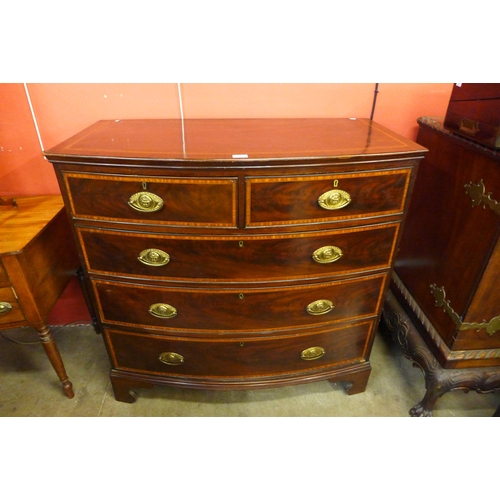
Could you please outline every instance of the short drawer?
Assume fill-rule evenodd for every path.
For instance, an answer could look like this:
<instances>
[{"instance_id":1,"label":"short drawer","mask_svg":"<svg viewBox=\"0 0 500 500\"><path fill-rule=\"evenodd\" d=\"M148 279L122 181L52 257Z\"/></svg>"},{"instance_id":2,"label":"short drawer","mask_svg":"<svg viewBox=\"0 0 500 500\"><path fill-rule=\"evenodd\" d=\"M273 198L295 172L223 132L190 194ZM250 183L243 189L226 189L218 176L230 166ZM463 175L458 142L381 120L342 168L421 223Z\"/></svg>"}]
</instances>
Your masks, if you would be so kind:
<instances>
[{"instance_id":1,"label":"short drawer","mask_svg":"<svg viewBox=\"0 0 500 500\"><path fill-rule=\"evenodd\" d=\"M248 177L246 181L246 196L247 204L246 227L322 222L389 215L403 212L407 192L411 175L411 169L401 169L376 172L368 172L320 176L286 177Z\"/></svg>"},{"instance_id":2,"label":"short drawer","mask_svg":"<svg viewBox=\"0 0 500 500\"><path fill-rule=\"evenodd\" d=\"M170 236L78 228L79 239L85 258L87 269L92 273L143 278L219 281L238 281L307 278L318 276L357 273L390 267L399 228L398 223L378 226L365 226L361 228L303 234L249 237Z\"/></svg>"},{"instance_id":3,"label":"short drawer","mask_svg":"<svg viewBox=\"0 0 500 500\"><path fill-rule=\"evenodd\" d=\"M12 287L0 287L0 325L6 325L11 323L15 324L26 321L25 317Z\"/></svg>"},{"instance_id":4,"label":"short drawer","mask_svg":"<svg viewBox=\"0 0 500 500\"><path fill-rule=\"evenodd\" d=\"M197 288L197 289L132 285L97 280L92 282L103 323L160 329L166 331L218 332L222 333L254 331L267 331L315 327L322 324L373 316L377 314L386 278L385 273L369 277L309 285L281 287L227 289Z\"/></svg>"},{"instance_id":5,"label":"short drawer","mask_svg":"<svg viewBox=\"0 0 500 500\"><path fill-rule=\"evenodd\" d=\"M128 176L99 175L65 172L63 176L68 192L72 215L77 218L183 226L235 227L237 223L237 180L233 178L204 179L196 178L165 178L157 177L147 178Z\"/></svg>"},{"instance_id":6,"label":"short drawer","mask_svg":"<svg viewBox=\"0 0 500 500\"><path fill-rule=\"evenodd\" d=\"M193 339L178 337L171 338L151 335L104 330L114 368L154 374L168 374L181 376L230 377L266 376L319 369L340 363L347 363L362 359L365 355L369 336L373 322L367 322L307 335L264 338L253 337L241 339Z\"/></svg>"}]
</instances>

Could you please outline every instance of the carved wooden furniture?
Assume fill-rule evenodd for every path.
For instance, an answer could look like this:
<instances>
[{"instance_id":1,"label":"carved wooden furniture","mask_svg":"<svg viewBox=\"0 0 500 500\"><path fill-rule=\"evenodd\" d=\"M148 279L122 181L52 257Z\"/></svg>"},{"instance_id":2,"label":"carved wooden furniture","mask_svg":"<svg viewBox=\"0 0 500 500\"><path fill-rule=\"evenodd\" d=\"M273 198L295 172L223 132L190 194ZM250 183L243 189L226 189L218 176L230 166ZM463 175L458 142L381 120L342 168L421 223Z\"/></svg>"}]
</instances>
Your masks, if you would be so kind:
<instances>
[{"instance_id":1,"label":"carved wooden furniture","mask_svg":"<svg viewBox=\"0 0 500 500\"><path fill-rule=\"evenodd\" d=\"M264 388L326 379L345 382L349 395L364 391L371 371L369 356L416 167L426 149L366 119L193 119L101 121L45 153L55 170L68 209L97 320L97 329L102 332L112 365L111 378L117 401L135 402L131 389L167 384L183 387L215 389Z\"/></svg>"},{"instance_id":2,"label":"carved wooden furniture","mask_svg":"<svg viewBox=\"0 0 500 500\"><path fill-rule=\"evenodd\" d=\"M60 195L19 197L0 206L0 330L29 326L37 330L41 342L53 367L62 383L63 390L68 398L74 397L72 385L68 378L59 351L46 322L48 315L78 267L78 259L64 205Z\"/></svg>"},{"instance_id":3,"label":"carved wooden furniture","mask_svg":"<svg viewBox=\"0 0 500 500\"><path fill-rule=\"evenodd\" d=\"M448 391L460 389L487 392L500 390L500 153L444 130L440 120L424 117L419 119L419 131L417 141L430 150L420 166L395 266L395 272L384 313L389 328L396 332L406 354L423 369L426 380L426 393L422 401L411 409L411 415L431 416L437 399Z\"/></svg>"}]
</instances>

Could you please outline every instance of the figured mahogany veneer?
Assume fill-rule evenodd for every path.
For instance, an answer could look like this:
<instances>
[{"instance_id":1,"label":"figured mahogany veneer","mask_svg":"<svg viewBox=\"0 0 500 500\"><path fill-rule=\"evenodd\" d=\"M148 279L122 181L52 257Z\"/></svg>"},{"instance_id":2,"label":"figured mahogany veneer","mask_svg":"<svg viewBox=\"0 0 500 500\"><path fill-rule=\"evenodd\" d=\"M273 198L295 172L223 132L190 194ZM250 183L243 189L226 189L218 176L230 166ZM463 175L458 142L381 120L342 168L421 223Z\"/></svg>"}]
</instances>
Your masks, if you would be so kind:
<instances>
[{"instance_id":1,"label":"figured mahogany veneer","mask_svg":"<svg viewBox=\"0 0 500 500\"><path fill-rule=\"evenodd\" d=\"M372 218L378 215L398 214L402 212L411 175L411 168L398 171L385 171L340 175L276 178L263 177L247 179L247 227L278 224L317 223L357 218L361 219ZM336 181L351 195L348 213L344 211L318 211L317 194L329 191Z\"/></svg>"},{"instance_id":2,"label":"figured mahogany veneer","mask_svg":"<svg viewBox=\"0 0 500 500\"><path fill-rule=\"evenodd\" d=\"M343 281L281 287L249 288L242 286L235 289L219 288L213 289L178 287L169 288L146 285L92 281L99 306L100 316L105 323L161 329L165 331L190 331L194 333L208 332L233 333L252 331L286 330L311 327L354 318L375 316L378 310L387 275L383 274ZM177 316L159 319L148 312L149 306L155 303L167 303L177 310ZM307 306L318 300L329 300L333 305L333 310L315 316L306 312Z\"/></svg>"},{"instance_id":3,"label":"figured mahogany veneer","mask_svg":"<svg viewBox=\"0 0 500 500\"><path fill-rule=\"evenodd\" d=\"M199 120L123 120L99 122L44 154L53 163L69 214L98 328L103 335L112 366L111 379L117 400L134 402L131 390L161 384L214 389L271 387L326 379L344 382L349 395L365 390L370 372L370 353L416 169L426 149L367 119L207 119Z\"/></svg>"},{"instance_id":4,"label":"figured mahogany veneer","mask_svg":"<svg viewBox=\"0 0 500 500\"><path fill-rule=\"evenodd\" d=\"M352 325L345 325L341 328L330 328L325 331L311 334L272 336L248 336L241 340L221 338L215 339L172 337L127 333L106 329L105 333L111 347L111 355L115 365L121 369L153 374L164 374L178 379L187 375L201 379L225 382L239 377L239 383L251 385L251 380L246 381L244 377L271 377L291 373L310 372L309 363L313 363L316 369L335 369L336 364L363 360L367 350L371 322ZM322 345L327 353L315 361L304 361L297 355L311 346ZM183 353L186 359L183 363L170 366L160 361L157 353L178 351Z\"/></svg>"},{"instance_id":5,"label":"figured mahogany veneer","mask_svg":"<svg viewBox=\"0 0 500 500\"><path fill-rule=\"evenodd\" d=\"M275 235L272 239L268 235L252 236L225 236L157 235L78 227L77 232L88 270L93 273L115 275L131 275L148 279L184 281L188 280L234 282L256 279L263 280L287 280L298 278L352 274L390 267L394 247L399 231L399 223L392 223L337 230ZM139 259L140 253L149 248L159 249L169 254L170 260L167 265L156 267L144 265ZM332 265L319 265L312 257L315 251L333 243L342 251L342 256Z\"/></svg>"},{"instance_id":6,"label":"figured mahogany veneer","mask_svg":"<svg viewBox=\"0 0 500 500\"><path fill-rule=\"evenodd\" d=\"M148 214L148 220L157 224L180 225L200 225L230 227L235 227L237 183L235 179L176 179L143 177L140 182L147 183L148 189L161 197L164 202L163 210ZM131 212L128 206L122 203L123 199L127 200L138 191L137 179L123 176L103 176L74 174L68 173L65 178L73 212L77 218L100 220L104 218L110 220L141 223L142 219L137 212Z\"/></svg>"}]
</instances>

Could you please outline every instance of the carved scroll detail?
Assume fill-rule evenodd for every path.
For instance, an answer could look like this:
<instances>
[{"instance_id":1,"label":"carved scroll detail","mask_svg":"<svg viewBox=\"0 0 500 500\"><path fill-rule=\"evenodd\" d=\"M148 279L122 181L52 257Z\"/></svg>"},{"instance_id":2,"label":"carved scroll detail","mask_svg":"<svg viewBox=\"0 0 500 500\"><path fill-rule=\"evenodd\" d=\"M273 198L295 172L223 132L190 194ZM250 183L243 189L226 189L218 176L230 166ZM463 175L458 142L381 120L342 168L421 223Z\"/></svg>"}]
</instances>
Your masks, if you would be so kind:
<instances>
[{"instance_id":1,"label":"carved scroll detail","mask_svg":"<svg viewBox=\"0 0 500 500\"><path fill-rule=\"evenodd\" d=\"M473 389L478 393L487 393L500 390L500 372L497 367L475 368L446 369L441 366L412 323L404 310L390 290L387 295L383 315L384 322L387 328L397 339L405 356L413 362L413 366L420 368L424 374L426 391L422 400L410 409L409 413L413 417L432 417L434 407L438 399L449 391L462 390L466 392Z\"/></svg>"}]
</instances>

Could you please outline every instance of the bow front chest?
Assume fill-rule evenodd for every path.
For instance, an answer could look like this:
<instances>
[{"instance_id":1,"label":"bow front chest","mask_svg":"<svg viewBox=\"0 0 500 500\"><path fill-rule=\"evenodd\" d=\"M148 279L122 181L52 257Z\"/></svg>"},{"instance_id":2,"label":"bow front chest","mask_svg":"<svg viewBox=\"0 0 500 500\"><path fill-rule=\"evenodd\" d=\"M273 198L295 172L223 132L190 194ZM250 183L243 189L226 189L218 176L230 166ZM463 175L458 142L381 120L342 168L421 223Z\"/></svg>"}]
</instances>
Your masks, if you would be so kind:
<instances>
[{"instance_id":1,"label":"bow front chest","mask_svg":"<svg viewBox=\"0 0 500 500\"><path fill-rule=\"evenodd\" d=\"M349 395L364 391L371 371L369 358L416 169L426 149L367 119L167 119L101 121L44 153L53 164L71 221L84 273L96 329L102 333L112 366L111 379L117 401L134 402L133 389L165 384L191 388L224 389L264 388L326 379L345 383Z\"/></svg>"}]
</instances>

